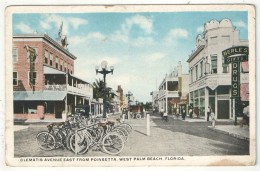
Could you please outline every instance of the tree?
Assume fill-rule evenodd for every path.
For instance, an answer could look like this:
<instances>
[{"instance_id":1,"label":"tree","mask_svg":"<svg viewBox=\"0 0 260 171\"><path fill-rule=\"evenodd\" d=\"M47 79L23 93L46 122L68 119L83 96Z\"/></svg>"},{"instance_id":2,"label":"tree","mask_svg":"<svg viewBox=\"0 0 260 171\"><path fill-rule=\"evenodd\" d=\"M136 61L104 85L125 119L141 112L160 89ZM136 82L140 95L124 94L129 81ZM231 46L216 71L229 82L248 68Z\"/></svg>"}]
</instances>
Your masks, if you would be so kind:
<instances>
[{"instance_id":1,"label":"tree","mask_svg":"<svg viewBox=\"0 0 260 171\"><path fill-rule=\"evenodd\" d=\"M104 87L104 83L103 81L99 79L98 81L97 78L95 82L93 82L93 98L97 100L99 99L97 98L103 98L104 91L103 93Z\"/></svg>"}]
</instances>

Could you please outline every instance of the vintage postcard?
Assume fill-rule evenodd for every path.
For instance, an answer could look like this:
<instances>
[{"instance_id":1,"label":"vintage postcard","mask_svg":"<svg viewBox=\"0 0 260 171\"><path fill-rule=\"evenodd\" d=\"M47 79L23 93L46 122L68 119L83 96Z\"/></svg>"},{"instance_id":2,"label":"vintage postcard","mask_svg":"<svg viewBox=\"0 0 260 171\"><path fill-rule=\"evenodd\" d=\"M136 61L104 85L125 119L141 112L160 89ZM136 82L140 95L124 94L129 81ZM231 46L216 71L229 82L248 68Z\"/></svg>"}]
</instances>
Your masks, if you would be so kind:
<instances>
[{"instance_id":1,"label":"vintage postcard","mask_svg":"<svg viewBox=\"0 0 260 171\"><path fill-rule=\"evenodd\" d=\"M6 99L6 140L5 144L6 162L7 166L227 166L248 166L255 165L256 157L256 144L255 53L255 6L242 5L134 5L44 6L9 6L5 13L5 23Z\"/></svg>"}]
</instances>

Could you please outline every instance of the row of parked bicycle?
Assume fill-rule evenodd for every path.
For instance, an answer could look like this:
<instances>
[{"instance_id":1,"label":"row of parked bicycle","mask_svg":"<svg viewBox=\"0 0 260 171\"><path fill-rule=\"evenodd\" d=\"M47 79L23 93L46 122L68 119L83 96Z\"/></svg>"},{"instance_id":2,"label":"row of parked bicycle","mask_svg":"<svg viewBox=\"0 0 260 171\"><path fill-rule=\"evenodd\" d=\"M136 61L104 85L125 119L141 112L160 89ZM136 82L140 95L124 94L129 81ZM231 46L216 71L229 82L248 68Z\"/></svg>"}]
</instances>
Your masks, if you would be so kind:
<instances>
[{"instance_id":1,"label":"row of parked bicycle","mask_svg":"<svg viewBox=\"0 0 260 171\"><path fill-rule=\"evenodd\" d=\"M38 133L36 137L37 142L39 147L43 150L49 151L54 149L61 148L69 150L77 154L84 154L91 150L100 150L111 155L116 155L121 153L128 138L132 130L132 128L129 124L125 123L121 123L119 119L115 122L105 120L102 118L96 118L92 119L86 118L79 114L73 114L68 117L67 121L59 123L54 123L47 125L47 131L43 131Z\"/></svg>"}]
</instances>

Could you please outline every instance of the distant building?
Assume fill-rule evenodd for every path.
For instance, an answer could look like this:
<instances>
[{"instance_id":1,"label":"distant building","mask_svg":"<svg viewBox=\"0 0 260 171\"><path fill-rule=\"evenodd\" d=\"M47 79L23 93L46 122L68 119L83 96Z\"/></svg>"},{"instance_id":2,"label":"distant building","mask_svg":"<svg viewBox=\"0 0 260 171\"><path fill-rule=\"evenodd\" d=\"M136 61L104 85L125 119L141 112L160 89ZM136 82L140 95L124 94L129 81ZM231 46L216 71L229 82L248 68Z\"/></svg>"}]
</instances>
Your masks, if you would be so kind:
<instances>
[{"instance_id":1,"label":"distant building","mask_svg":"<svg viewBox=\"0 0 260 171\"><path fill-rule=\"evenodd\" d=\"M190 91L189 100L190 105L193 106L194 111L195 115L207 118L207 109L209 105L213 110L217 119L230 119L234 118L234 101L230 98L231 92L231 68L230 64L225 64L224 59L222 55L222 51L228 48L235 46L248 46L248 40L240 40L239 35L239 31L235 29L232 23L229 19L224 19L220 21L212 20L204 25L204 30L203 35L198 35L196 39L196 49L192 52L187 61L189 64L189 72L190 76L189 91ZM249 92L248 91L248 62L243 62L241 66L241 89L244 89L241 93L241 101L248 101Z\"/></svg>"},{"instance_id":2,"label":"distant building","mask_svg":"<svg viewBox=\"0 0 260 171\"><path fill-rule=\"evenodd\" d=\"M182 66L181 62L179 62L176 70L175 70L168 75L165 76L165 77L159 86L159 91L152 94L153 96L153 101L154 107L159 108L159 112L162 108L165 112L170 113L176 113L177 109L180 111L180 108L183 108L186 113L187 109L187 107L188 101L187 96L189 92L189 88L188 84L189 76L188 74L182 74Z\"/></svg>"},{"instance_id":3,"label":"distant building","mask_svg":"<svg viewBox=\"0 0 260 171\"><path fill-rule=\"evenodd\" d=\"M14 118L17 119L45 119L66 118L67 114L74 112L75 106L79 104L86 104L90 106L91 100L93 97L93 88L91 84L74 75L74 60L76 60L75 56L67 50L67 40L64 40L64 36L60 37L60 43L54 40L46 34L28 34L24 35L13 35L13 80ZM34 49L37 55L35 61L30 61L30 58L25 46Z\"/></svg>"}]
</instances>

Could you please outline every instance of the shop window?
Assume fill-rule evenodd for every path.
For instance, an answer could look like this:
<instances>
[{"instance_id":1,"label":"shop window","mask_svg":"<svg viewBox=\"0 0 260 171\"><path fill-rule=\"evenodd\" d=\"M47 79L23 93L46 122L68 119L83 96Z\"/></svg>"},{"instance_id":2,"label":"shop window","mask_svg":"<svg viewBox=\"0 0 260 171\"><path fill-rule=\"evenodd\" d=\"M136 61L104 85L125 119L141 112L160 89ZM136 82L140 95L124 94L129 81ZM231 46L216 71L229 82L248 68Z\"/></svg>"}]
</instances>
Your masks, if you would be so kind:
<instances>
[{"instance_id":1,"label":"shop window","mask_svg":"<svg viewBox=\"0 0 260 171\"><path fill-rule=\"evenodd\" d=\"M211 56L211 72L212 74L216 74L217 72L217 55L213 55L215 56Z\"/></svg>"},{"instance_id":2,"label":"shop window","mask_svg":"<svg viewBox=\"0 0 260 171\"><path fill-rule=\"evenodd\" d=\"M205 89L203 88L199 90L199 95L201 96L205 96Z\"/></svg>"},{"instance_id":3,"label":"shop window","mask_svg":"<svg viewBox=\"0 0 260 171\"><path fill-rule=\"evenodd\" d=\"M18 72L13 72L13 85L17 86L18 84Z\"/></svg>"},{"instance_id":4,"label":"shop window","mask_svg":"<svg viewBox=\"0 0 260 171\"><path fill-rule=\"evenodd\" d=\"M48 114L53 114L54 113L54 109L55 105L54 102L45 102L45 107L44 105L45 110L45 113Z\"/></svg>"},{"instance_id":5,"label":"shop window","mask_svg":"<svg viewBox=\"0 0 260 171\"><path fill-rule=\"evenodd\" d=\"M17 48L13 48L12 51L12 57L13 63L16 63L18 60L18 49Z\"/></svg>"},{"instance_id":6,"label":"shop window","mask_svg":"<svg viewBox=\"0 0 260 171\"><path fill-rule=\"evenodd\" d=\"M37 72L29 72L29 78L28 82L29 80L29 85L36 85L37 76Z\"/></svg>"},{"instance_id":7,"label":"shop window","mask_svg":"<svg viewBox=\"0 0 260 171\"><path fill-rule=\"evenodd\" d=\"M229 87L227 86L219 86L217 89L217 91L218 95L225 94L229 94Z\"/></svg>"},{"instance_id":8,"label":"shop window","mask_svg":"<svg viewBox=\"0 0 260 171\"><path fill-rule=\"evenodd\" d=\"M24 108L23 103L24 102L20 102L14 101L13 110L15 114L23 114L24 113L23 108Z\"/></svg>"},{"instance_id":9,"label":"shop window","mask_svg":"<svg viewBox=\"0 0 260 171\"><path fill-rule=\"evenodd\" d=\"M209 95L215 95L215 91L210 89L208 89L209 93Z\"/></svg>"}]
</instances>

